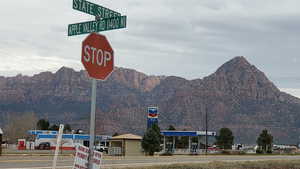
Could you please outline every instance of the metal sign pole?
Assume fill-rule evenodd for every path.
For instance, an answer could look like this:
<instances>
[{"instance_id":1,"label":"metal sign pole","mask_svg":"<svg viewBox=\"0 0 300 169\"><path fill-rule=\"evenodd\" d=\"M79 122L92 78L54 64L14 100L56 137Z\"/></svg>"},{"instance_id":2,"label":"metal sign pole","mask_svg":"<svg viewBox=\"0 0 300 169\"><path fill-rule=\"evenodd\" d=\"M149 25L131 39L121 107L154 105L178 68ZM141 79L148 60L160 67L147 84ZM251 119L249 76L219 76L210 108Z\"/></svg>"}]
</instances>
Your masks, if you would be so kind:
<instances>
[{"instance_id":1,"label":"metal sign pole","mask_svg":"<svg viewBox=\"0 0 300 169\"><path fill-rule=\"evenodd\" d=\"M95 120L96 102L96 94L97 84L97 80L93 78L92 83L92 89L91 104L91 108L90 125L90 133L89 150L90 150L89 157L88 167L89 169L93 169L93 156L94 148L95 130Z\"/></svg>"}]
</instances>

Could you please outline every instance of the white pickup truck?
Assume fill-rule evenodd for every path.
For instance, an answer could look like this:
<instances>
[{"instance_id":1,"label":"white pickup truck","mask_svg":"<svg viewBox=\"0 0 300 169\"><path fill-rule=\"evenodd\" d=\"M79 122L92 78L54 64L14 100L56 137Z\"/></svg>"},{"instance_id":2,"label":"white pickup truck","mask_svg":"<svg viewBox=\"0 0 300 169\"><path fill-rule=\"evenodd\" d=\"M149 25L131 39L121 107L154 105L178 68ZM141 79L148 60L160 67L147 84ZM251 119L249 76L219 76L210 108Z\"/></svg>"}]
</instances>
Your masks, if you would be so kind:
<instances>
[{"instance_id":1,"label":"white pickup truck","mask_svg":"<svg viewBox=\"0 0 300 169\"><path fill-rule=\"evenodd\" d=\"M95 151L96 150L100 152L103 152L108 153L108 147L106 147L102 145L96 145L95 147Z\"/></svg>"}]
</instances>

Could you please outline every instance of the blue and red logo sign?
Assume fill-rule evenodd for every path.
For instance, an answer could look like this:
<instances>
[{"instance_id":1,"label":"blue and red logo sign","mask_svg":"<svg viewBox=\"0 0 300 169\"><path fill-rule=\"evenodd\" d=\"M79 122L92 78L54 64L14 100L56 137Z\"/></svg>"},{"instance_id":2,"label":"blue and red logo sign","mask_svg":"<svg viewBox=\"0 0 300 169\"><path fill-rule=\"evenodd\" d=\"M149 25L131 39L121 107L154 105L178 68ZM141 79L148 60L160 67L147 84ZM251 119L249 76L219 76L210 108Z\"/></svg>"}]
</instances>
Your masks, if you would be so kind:
<instances>
[{"instance_id":1,"label":"blue and red logo sign","mask_svg":"<svg viewBox=\"0 0 300 169\"><path fill-rule=\"evenodd\" d=\"M148 107L148 118L158 118L158 108L156 107Z\"/></svg>"},{"instance_id":2,"label":"blue and red logo sign","mask_svg":"<svg viewBox=\"0 0 300 169\"><path fill-rule=\"evenodd\" d=\"M148 111L147 126L149 128L151 128L152 125L157 124L158 124L158 108L156 107L148 107Z\"/></svg>"}]
</instances>

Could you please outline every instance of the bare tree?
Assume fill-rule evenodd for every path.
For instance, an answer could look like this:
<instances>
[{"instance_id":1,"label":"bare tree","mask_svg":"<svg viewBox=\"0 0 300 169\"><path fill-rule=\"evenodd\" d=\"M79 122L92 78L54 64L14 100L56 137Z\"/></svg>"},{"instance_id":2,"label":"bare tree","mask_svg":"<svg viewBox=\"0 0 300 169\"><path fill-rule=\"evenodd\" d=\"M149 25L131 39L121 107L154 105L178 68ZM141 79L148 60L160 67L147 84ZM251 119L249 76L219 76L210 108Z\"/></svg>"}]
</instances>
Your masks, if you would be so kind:
<instances>
[{"instance_id":1,"label":"bare tree","mask_svg":"<svg viewBox=\"0 0 300 169\"><path fill-rule=\"evenodd\" d=\"M10 113L10 115L8 117L7 124L4 129L5 136L7 140L10 143L16 143L18 138L19 139L23 138L26 139L30 139L29 135L28 134L28 130L30 130L35 129L38 119L34 112L25 112L23 113Z\"/></svg>"}]
</instances>

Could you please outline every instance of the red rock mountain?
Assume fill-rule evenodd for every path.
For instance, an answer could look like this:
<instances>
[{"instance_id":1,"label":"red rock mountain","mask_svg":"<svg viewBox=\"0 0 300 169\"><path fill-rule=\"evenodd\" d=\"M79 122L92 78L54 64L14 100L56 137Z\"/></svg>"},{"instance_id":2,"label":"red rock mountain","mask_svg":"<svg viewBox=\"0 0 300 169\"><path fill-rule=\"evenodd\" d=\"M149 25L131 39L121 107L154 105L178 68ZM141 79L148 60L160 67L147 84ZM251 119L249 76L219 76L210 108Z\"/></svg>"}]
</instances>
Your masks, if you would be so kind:
<instances>
[{"instance_id":1,"label":"red rock mountain","mask_svg":"<svg viewBox=\"0 0 300 169\"><path fill-rule=\"evenodd\" d=\"M110 134L117 132L130 132L142 135L146 127L146 110L148 106L158 106L160 114L159 119L161 128L165 128L169 125L173 125L178 129L203 130L205 125L205 111L208 115L209 130L217 130L223 127L232 128L237 142L242 143L254 143L260 131L265 128L271 131L276 143L288 143L297 144L300 131L300 99L280 91L262 72L252 65L243 57L236 57L222 65L216 72L202 79L189 80L173 76L149 76L131 69L117 68L110 78L104 82L98 82L97 95L97 133ZM0 77L0 126L4 124L6 118L9 113L18 112L34 111L38 116L47 118L52 122L70 123L73 127L86 129L88 125L90 106L91 83L85 71L77 72L69 68L63 67L55 73L45 72L30 77L20 75L13 77Z\"/></svg>"}]
</instances>

